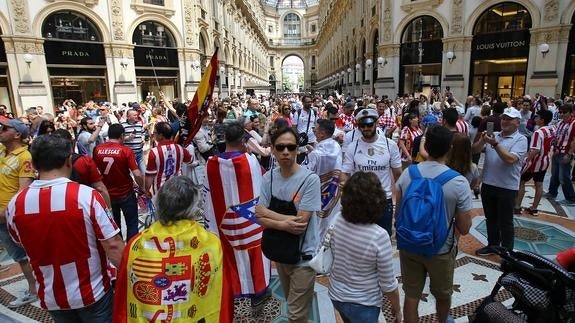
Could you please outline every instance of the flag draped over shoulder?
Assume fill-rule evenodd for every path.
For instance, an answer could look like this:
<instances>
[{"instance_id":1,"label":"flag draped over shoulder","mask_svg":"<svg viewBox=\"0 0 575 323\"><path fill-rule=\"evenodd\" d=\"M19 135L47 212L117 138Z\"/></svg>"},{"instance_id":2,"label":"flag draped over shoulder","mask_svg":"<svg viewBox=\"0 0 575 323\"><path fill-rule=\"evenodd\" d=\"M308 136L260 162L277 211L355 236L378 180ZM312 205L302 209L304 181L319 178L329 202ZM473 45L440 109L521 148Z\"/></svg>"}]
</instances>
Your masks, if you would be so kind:
<instances>
[{"instance_id":1,"label":"flag draped over shoulder","mask_svg":"<svg viewBox=\"0 0 575 323\"><path fill-rule=\"evenodd\" d=\"M185 147L190 144L192 140L201 127L202 121L208 114L208 108L211 101L218 71L218 61L217 59L218 49L217 47L208 65L206 68L193 98L191 102L188 106L185 115L184 127L178 137L179 138L178 143Z\"/></svg>"},{"instance_id":2,"label":"flag draped over shoulder","mask_svg":"<svg viewBox=\"0 0 575 323\"><path fill-rule=\"evenodd\" d=\"M113 323L137 322L223 322L220 309L228 306L229 301L233 304L233 300L222 297L222 251L219 239L193 220L180 220L175 225L165 226L158 222L153 223L150 227L132 238L125 248L115 288Z\"/></svg>"},{"instance_id":3,"label":"flag draped over shoulder","mask_svg":"<svg viewBox=\"0 0 575 323\"><path fill-rule=\"evenodd\" d=\"M224 263L223 294L231 299L242 296L257 296L265 293L270 280L270 261L262 254L261 243L263 228L256 222L254 213L260 194L260 188L262 181L262 169L254 155L242 153L228 159L214 156L210 157L206 166L207 179L205 183L206 192L205 201L205 213L209 230L219 235L224 255ZM225 322L233 322L233 317L229 316ZM232 307L229 315L233 315Z\"/></svg>"},{"instance_id":4,"label":"flag draped over shoulder","mask_svg":"<svg viewBox=\"0 0 575 323\"><path fill-rule=\"evenodd\" d=\"M340 200L341 194L341 190L339 178L341 173L342 163L342 159L341 148L337 142L331 138L320 141L312 152L307 157L302 165L317 174L320 178L322 209L318 214L319 218L319 231L320 237L323 237L330 225L335 219L334 215L339 214L341 207Z\"/></svg>"}]
</instances>

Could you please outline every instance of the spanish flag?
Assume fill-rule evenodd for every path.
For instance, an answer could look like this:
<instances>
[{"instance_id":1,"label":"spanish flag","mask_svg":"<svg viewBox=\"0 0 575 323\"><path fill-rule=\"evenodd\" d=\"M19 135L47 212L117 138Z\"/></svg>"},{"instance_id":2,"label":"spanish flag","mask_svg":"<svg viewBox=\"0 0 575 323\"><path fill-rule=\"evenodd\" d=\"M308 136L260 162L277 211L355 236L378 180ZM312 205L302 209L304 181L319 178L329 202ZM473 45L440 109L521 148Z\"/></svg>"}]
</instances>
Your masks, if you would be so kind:
<instances>
[{"instance_id":1,"label":"spanish flag","mask_svg":"<svg viewBox=\"0 0 575 323\"><path fill-rule=\"evenodd\" d=\"M234 302L228 297L222 297L222 250L219 238L192 220L180 220L174 225L166 226L157 221L130 240L124 250L116 284L113 308L113 323L175 322L199 322L212 323L223 322L221 318L230 314L221 312L222 306L226 311L229 306L226 302Z\"/></svg>"},{"instance_id":2,"label":"spanish flag","mask_svg":"<svg viewBox=\"0 0 575 323\"><path fill-rule=\"evenodd\" d=\"M175 141L185 147L190 144L190 143L201 127L202 121L208 114L209 105L212 100L212 96L218 71L218 61L217 59L218 49L217 47L202 77L197 90L191 102L188 106L185 114L184 129L181 129L179 136L179 140Z\"/></svg>"}]
</instances>

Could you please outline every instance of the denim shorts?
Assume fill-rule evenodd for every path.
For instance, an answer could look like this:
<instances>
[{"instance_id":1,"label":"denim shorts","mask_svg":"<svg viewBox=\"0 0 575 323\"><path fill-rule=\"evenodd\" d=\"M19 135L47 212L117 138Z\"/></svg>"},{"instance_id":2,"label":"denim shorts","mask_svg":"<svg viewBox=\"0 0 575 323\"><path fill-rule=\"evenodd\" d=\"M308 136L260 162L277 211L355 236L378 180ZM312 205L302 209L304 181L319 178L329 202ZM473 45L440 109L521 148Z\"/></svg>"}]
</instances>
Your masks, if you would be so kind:
<instances>
[{"instance_id":1,"label":"denim shorts","mask_svg":"<svg viewBox=\"0 0 575 323\"><path fill-rule=\"evenodd\" d=\"M0 225L0 239L5 249L10 257L16 262L20 262L27 261L28 259L27 255L24 249L13 241L8 231L6 222Z\"/></svg>"}]
</instances>

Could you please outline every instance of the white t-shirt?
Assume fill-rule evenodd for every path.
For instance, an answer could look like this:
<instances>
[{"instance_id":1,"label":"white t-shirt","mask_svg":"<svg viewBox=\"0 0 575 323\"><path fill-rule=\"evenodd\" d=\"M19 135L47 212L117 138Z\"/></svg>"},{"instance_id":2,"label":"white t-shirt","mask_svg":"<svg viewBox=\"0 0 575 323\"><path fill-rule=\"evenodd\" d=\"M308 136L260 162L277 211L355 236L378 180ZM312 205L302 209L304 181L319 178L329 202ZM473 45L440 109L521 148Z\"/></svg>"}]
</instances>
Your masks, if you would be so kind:
<instances>
[{"instance_id":1,"label":"white t-shirt","mask_svg":"<svg viewBox=\"0 0 575 323\"><path fill-rule=\"evenodd\" d=\"M392 198L392 184L390 172L392 168L402 168L401 157L398 146L394 141L383 136L379 135L377 140L372 143L366 143L362 137L351 144L346 148L342 170L345 173L352 174L357 171L374 172L380 180L388 198Z\"/></svg>"}]
</instances>

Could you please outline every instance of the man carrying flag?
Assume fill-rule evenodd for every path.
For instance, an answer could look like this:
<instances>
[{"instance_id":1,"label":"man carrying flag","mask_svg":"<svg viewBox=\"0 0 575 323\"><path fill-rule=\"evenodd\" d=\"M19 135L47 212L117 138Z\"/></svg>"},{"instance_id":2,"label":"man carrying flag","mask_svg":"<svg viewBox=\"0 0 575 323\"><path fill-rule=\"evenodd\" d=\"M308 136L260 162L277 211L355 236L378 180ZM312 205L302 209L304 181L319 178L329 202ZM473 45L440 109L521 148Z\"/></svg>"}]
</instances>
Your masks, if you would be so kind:
<instances>
[{"instance_id":1,"label":"man carrying flag","mask_svg":"<svg viewBox=\"0 0 575 323\"><path fill-rule=\"evenodd\" d=\"M208 114L208 106L212 99L212 95L215 84L218 68L217 53L218 55L218 49L217 47L203 75L196 92L191 102L188 106L186 111L180 118L180 131L177 136L176 142L184 147L188 146L202 125L202 121Z\"/></svg>"},{"instance_id":2,"label":"man carrying flag","mask_svg":"<svg viewBox=\"0 0 575 323\"><path fill-rule=\"evenodd\" d=\"M270 277L270 261L262 254L261 243L263 229L256 221L254 211L259 199L262 179L262 169L257 159L254 155L245 152L243 140L244 134L243 126L236 122L230 122L225 130L226 150L219 157L213 156L209 158L207 163L206 198L205 213L209 230L220 236L223 252L223 297L251 297L253 307L256 313L262 306L267 298L267 289ZM222 307L222 314L227 311L228 316L225 322L233 322L233 301L227 309Z\"/></svg>"}]
</instances>

